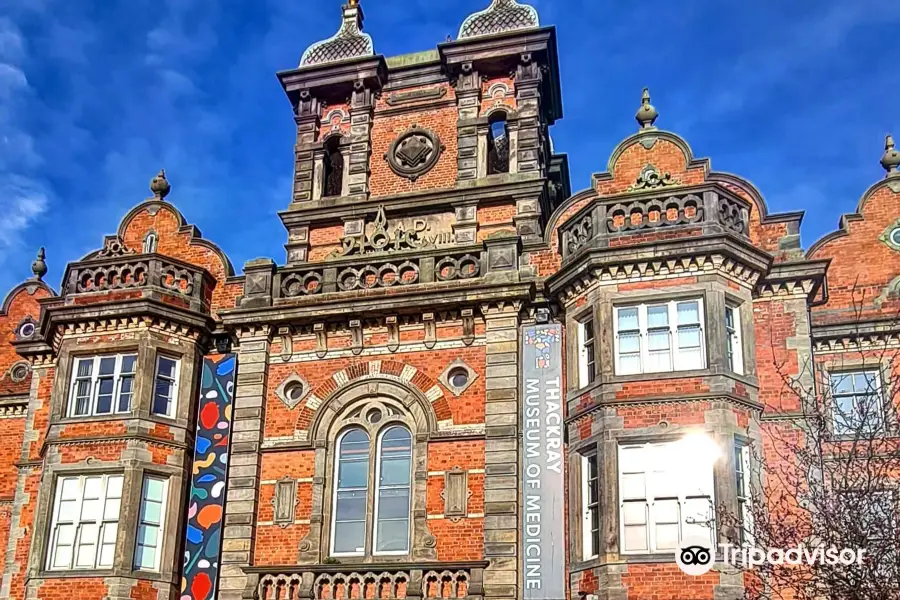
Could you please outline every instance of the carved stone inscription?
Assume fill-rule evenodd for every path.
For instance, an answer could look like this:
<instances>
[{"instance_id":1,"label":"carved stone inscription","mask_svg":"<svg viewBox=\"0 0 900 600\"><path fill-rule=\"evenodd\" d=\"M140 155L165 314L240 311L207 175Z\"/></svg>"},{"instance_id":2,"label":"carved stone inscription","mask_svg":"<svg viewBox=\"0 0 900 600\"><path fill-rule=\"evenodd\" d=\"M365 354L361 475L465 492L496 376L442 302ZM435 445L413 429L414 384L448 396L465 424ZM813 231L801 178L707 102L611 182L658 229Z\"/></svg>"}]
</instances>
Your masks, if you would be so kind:
<instances>
[{"instance_id":1,"label":"carved stone inscription","mask_svg":"<svg viewBox=\"0 0 900 600\"><path fill-rule=\"evenodd\" d=\"M383 252L436 247L455 243L454 233L447 231L438 231L436 228L440 223L424 219L418 219L388 223L383 206L378 209L374 223L363 223L361 228L346 227L344 236L340 239L342 248L338 255L339 257Z\"/></svg>"}]
</instances>

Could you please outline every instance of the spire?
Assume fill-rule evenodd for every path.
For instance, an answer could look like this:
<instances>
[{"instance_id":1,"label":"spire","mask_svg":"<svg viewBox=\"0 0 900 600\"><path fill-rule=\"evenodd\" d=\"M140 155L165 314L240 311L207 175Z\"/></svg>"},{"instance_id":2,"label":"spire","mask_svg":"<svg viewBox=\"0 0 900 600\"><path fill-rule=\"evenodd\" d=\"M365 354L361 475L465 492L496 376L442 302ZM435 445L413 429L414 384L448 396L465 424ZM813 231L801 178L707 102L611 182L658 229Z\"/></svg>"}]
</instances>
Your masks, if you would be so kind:
<instances>
[{"instance_id":1,"label":"spire","mask_svg":"<svg viewBox=\"0 0 900 600\"><path fill-rule=\"evenodd\" d=\"M898 166L900 166L900 153L895 148L893 137L889 134L887 134L885 142L885 152L881 160L881 164L887 173L886 177L889 178L900 177L900 171L898 171Z\"/></svg>"},{"instance_id":2,"label":"spire","mask_svg":"<svg viewBox=\"0 0 900 600\"><path fill-rule=\"evenodd\" d=\"M492 0L491 5L486 9L475 13L466 18L459 31L458 39L470 38L519 30L540 27L538 12L532 6L520 4L515 0Z\"/></svg>"},{"instance_id":3,"label":"spire","mask_svg":"<svg viewBox=\"0 0 900 600\"><path fill-rule=\"evenodd\" d=\"M44 246L38 250L36 261L32 262L31 268L34 276L34 280L38 281L42 281L43 276L49 271L45 259L46 255Z\"/></svg>"},{"instance_id":4,"label":"spire","mask_svg":"<svg viewBox=\"0 0 900 600\"><path fill-rule=\"evenodd\" d=\"M656 109L650 102L651 98L650 97L649 88L645 87L643 90L641 106L637 112L636 119L639 123L642 130L652 128L659 115Z\"/></svg>"},{"instance_id":5,"label":"spire","mask_svg":"<svg viewBox=\"0 0 900 600\"><path fill-rule=\"evenodd\" d=\"M150 181L150 189L156 198L163 199L169 194L171 187L166 178L165 170L161 169L157 175Z\"/></svg>"},{"instance_id":6,"label":"spire","mask_svg":"<svg viewBox=\"0 0 900 600\"><path fill-rule=\"evenodd\" d=\"M374 55L374 48L371 36L363 32L364 14L359 0L349 0L343 7L343 17L342 24L338 32L332 37L314 44L305 51L300 62L300 67L305 67L330 63L356 58Z\"/></svg>"}]
</instances>

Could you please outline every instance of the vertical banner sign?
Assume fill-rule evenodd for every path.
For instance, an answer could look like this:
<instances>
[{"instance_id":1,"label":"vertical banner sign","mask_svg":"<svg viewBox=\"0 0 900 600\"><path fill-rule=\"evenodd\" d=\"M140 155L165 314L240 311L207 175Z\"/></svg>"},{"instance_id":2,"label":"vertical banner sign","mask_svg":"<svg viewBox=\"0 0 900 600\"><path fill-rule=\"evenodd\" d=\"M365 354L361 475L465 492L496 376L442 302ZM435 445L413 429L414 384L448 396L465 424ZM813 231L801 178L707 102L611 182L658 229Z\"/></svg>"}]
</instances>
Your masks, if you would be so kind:
<instances>
[{"instance_id":1,"label":"vertical banner sign","mask_svg":"<svg viewBox=\"0 0 900 600\"><path fill-rule=\"evenodd\" d=\"M524 328L522 359L523 439L522 453L523 473L523 546L522 555L524 594L525 600L561 600L566 598L565 565L563 447L562 376L561 325L541 325Z\"/></svg>"},{"instance_id":2,"label":"vertical banner sign","mask_svg":"<svg viewBox=\"0 0 900 600\"><path fill-rule=\"evenodd\" d=\"M183 574L180 600L210 600L215 598L219 568L229 445L231 432L236 360L234 353L203 358L203 364L190 495L188 499L188 516Z\"/></svg>"}]
</instances>

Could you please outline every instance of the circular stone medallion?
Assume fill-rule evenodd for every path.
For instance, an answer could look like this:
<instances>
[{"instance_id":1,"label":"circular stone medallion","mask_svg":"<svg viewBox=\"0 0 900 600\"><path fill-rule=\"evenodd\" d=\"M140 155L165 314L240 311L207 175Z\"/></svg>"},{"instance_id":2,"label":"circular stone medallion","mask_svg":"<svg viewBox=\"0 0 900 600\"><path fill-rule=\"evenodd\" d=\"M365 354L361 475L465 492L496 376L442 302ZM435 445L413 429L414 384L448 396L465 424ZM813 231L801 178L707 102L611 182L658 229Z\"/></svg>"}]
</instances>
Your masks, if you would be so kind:
<instances>
[{"instance_id":1,"label":"circular stone medallion","mask_svg":"<svg viewBox=\"0 0 900 600\"><path fill-rule=\"evenodd\" d=\"M437 163L444 148L436 132L414 125L394 140L385 156L390 167L396 174L414 181L432 169Z\"/></svg>"}]
</instances>

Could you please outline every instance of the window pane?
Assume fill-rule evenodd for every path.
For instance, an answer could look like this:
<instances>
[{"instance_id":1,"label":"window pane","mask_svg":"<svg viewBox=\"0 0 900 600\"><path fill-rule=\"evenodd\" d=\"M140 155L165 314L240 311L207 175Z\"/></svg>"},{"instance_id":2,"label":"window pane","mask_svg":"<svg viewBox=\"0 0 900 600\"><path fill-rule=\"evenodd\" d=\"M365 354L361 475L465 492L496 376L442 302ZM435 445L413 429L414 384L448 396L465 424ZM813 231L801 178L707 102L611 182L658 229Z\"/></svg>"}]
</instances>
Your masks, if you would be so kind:
<instances>
[{"instance_id":1,"label":"window pane","mask_svg":"<svg viewBox=\"0 0 900 600\"><path fill-rule=\"evenodd\" d=\"M853 392L853 380L850 375L842 374L836 374L831 376L831 381L834 393L837 394L848 394Z\"/></svg>"},{"instance_id":2,"label":"window pane","mask_svg":"<svg viewBox=\"0 0 900 600\"><path fill-rule=\"evenodd\" d=\"M648 317L647 327L649 328L668 327L668 305L659 305L657 306L648 306L647 311L647 319Z\"/></svg>"},{"instance_id":3,"label":"window pane","mask_svg":"<svg viewBox=\"0 0 900 600\"><path fill-rule=\"evenodd\" d=\"M141 569L154 569L156 565L156 548L152 547L141 546L139 545L136 549L135 567Z\"/></svg>"},{"instance_id":4,"label":"window pane","mask_svg":"<svg viewBox=\"0 0 900 600\"><path fill-rule=\"evenodd\" d=\"M678 303L677 307L678 319L678 325L693 324L700 323L699 304L696 300L695 301L687 302Z\"/></svg>"},{"instance_id":5,"label":"window pane","mask_svg":"<svg viewBox=\"0 0 900 600\"><path fill-rule=\"evenodd\" d=\"M363 488L367 487L369 471L367 457L363 460L356 459L352 460L345 459L340 462L338 478L338 488Z\"/></svg>"},{"instance_id":6,"label":"window pane","mask_svg":"<svg viewBox=\"0 0 900 600\"><path fill-rule=\"evenodd\" d=\"M383 485L409 485L410 477L410 458L401 458L397 459L384 460L381 466L380 483Z\"/></svg>"},{"instance_id":7,"label":"window pane","mask_svg":"<svg viewBox=\"0 0 900 600\"><path fill-rule=\"evenodd\" d=\"M379 496L378 516L379 520L408 518L410 502L408 487L402 489L381 489Z\"/></svg>"},{"instance_id":8,"label":"window pane","mask_svg":"<svg viewBox=\"0 0 900 600\"><path fill-rule=\"evenodd\" d=\"M60 525L57 530L57 545L61 545L70 546L75 543L76 525Z\"/></svg>"},{"instance_id":9,"label":"window pane","mask_svg":"<svg viewBox=\"0 0 900 600\"><path fill-rule=\"evenodd\" d=\"M137 541L138 543L145 546L156 546L158 543L158 528L155 526L142 525L138 528Z\"/></svg>"},{"instance_id":10,"label":"window pane","mask_svg":"<svg viewBox=\"0 0 900 600\"><path fill-rule=\"evenodd\" d=\"M619 361L621 374L634 374L642 372L641 371L640 355L630 355L626 356L621 356Z\"/></svg>"},{"instance_id":11,"label":"window pane","mask_svg":"<svg viewBox=\"0 0 900 600\"><path fill-rule=\"evenodd\" d=\"M642 499L646 498L646 492L643 472L636 474L623 474L621 480L622 489L621 494L624 499Z\"/></svg>"},{"instance_id":12,"label":"window pane","mask_svg":"<svg viewBox=\"0 0 900 600\"><path fill-rule=\"evenodd\" d=\"M120 508L121 500L117 498L107 499L105 506L103 519L109 521L114 520L118 520L120 512Z\"/></svg>"},{"instance_id":13,"label":"window pane","mask_svg":"<svg viewBox=\"0 0 900 600\"><path fill-rule=\"evenodd\" d=\"M61 501L59 505L58 516L58 520L64 522L73 522L78 519L77 510L77 501L73 500Z\"/></svg>"},{"instance_id":14,"label":"window pane","mask_svg":"<svg viewBox=\"0 0 900 600\"><path fill-rule=\"evenodd\" d=\"M647 530L646 526L625 526L624 545L624 550L629 552L640 551L644 551L648 550L647 541Z\"/></svg>"},{"instance_id":15,"label":"window pane","mask_svg":"<svg viewBox=\"0 0 900 600\"><path fill-rule=\"evenodd\" d=\"M619 335L619 350L620 354L640 353L640 333L624 333Z\"/></svg>"},{"instance_id":16,"label":"window pane","mask_svg":"<svg viewBox=\"0 0 900 600\"><path fill-rule=\"evenodd\" d=\"M77 370L76 368L78 378L89 377L91 376L93 367L93 359L79 359L77 365Z\"/></svg>"},{"instance_id":17,"label":"window pane","mask_svg":"<svg viewBox=\"0 0 900 600\"><path fill-rule=\"evenodd\" d=\"M162 378L157 378L153 404L153 414L168 415L170 411L170 402L172 397L173 387L173 382Z\"/></svg>"},{"instance_id":18,"label":"window pane","mask_svg":"<svg viewBox=\"0 0 900 600\"><path fill-rule=\"evenodd\" d=\"M112 411L112 403L115 380L111 377L98 380L98 396L96 414L110 414Z\"/></svg>"},{"instance_id":19,"label":"window pane","mask_svg":"<svg viewBox=\"0 0 900 600\"><path fill-rule=\"evenodd\" d=\"M366 514L367 495L365 491L339 491L337 496L336 519L339 521L365 520Z\"/></svg>"},{"instance_id":20,"label":"window pane","mask_svg":"<svg viewBox=\"0 0 900 600\"><path fill-rule=\"evenodd\" d=\"M365 522L337 522L335 525L334 540L334 553L355 553L364 551L365 537Z\"/></svg>"},{"instance_id":21,"label":"window pane","mask_svg":"<svg viewBox=\"0 0 900 600\"><path fill-rule=\"evenodd\" d=\"M123 477L119 475L117 476L110 476L107 480L107 489L106 494L108 498L116 497L117 498L121 498L123 485Z\"/></svg>"},{"instance_id":22,"label":"window pane","mask_svg":"<svg viewBox=\"0 0 900 600\"><path fill-rule=\"evenodd\" d=\"M135 373L136 359L136 355L126 355L122 357L122 365L120 371L123 374Z\"/></svg>"},{"instance_id":23,"label":"window pane","mask_svg":"<svg viewBox=\"0 0 900 600\"><path fill-rule=\"evenodd\" d=\"M72 560L72 546L70 545L65 546L57 545L52 565L55 568L69 568Z\"/></svg>"},{"instance_id":24,"label":"window pane","mask_svg":"<svg viewBox=\"0 0 900 600\"><path fill-rule=\"evenodd\" d=\"M678 368L683 370L694 369L699 369L703 368L703 361L702 352L700 348L694 349L681 349L678 354Z\"/></svg>"},{"instance_id":25,"label":"window pane","mask_svg":"<svg viewBox=\"0 0 900 600\"><path fill-rule=\"evenodd\" d=\"M686 500L683 512L684 526L684 533L685 537L697 536L703 538L711 538L711 504L709 498L693 498Z\"/></svg>"},{"instance_id":26,"label":"window pane","mask_svg":"<svg viewBox=\"0 0 900 600\"><path fill-rule=\"evenodd\" d=\"M111 376L114 374L115 370L116 357L104 357L100 359L100 363L98 373L99 376Z\"/></svg>"},{"instance_id":27,"label":"window pane","mask_svg":"<svg viewBox=\"0 0 900 600\"><path fill-rule=\"evenodd\" d=\"M734 309L731 307L726 307L725 316L726 328L730 330L734 330L735 326Z\"/></svg>"},{"instance_id":28,"label":"window pane","mask_svg":"<svg viewBox=\"0 0 900 600\"><path fill-rule=\"evenodd\" d=\"M694 327L688 328L678 328L678 344L680 349L695 348L699 348L701 345L701 329Z\"/></svg>"},{"instance_id":29,"label":"window pane","mask_svg":"<svg viewBox=\"0 0 900 600\"><path fill-rule=\"evenodd\" d=\"M163 496L165 484L163 480L152 478L147 478L145 482L144 499L158 503L163 501Z\"/></svg>"},{"instance_id":30,"label":"window pane","mask_svg":"<svg viewBox=\"0 0 900 600\"><path fill-rule=\"evenodd\" d=\"M664 523L678 523L679 519L678 515L679 511L678 500L663 500L654 503L654 519L657 524Z\"/></svg>"},{"instance_id":31,"label":"window pane","mask_svg":"<svg viewBox=\"0 0 900 600\"><path fill-rule=\"evenodd\" d=\"M89 414L90 408L90 398L92 382L89 380L82 380L77 382L75 394L76 396L74 413L76 416L80 416Z\"/></svg>"},{"instance_id":32,"label":"window pane","mask_svg":"<svg viewBox=\"0 0 900 600\"><path fill-rule=\"evenodd\" d=\"M133 392L133 377L127 376L120 379L120 387L119 398L117 406L117 412L128 412L130 409L130 404Z\"/></svg>"},{"instance_id":33,"label":"window pane","mask_svg":"<svg viewBox=\"0 0 900 600\"><path fill-rule=\"evenodd\" d=\"M668 550L675 549L678 545L678 523L672 524L657 524L655 528L656 540L656 550Z\"/></svg>"},{"instance_id":34,"label":"window pane","mask_svg":"<svg viewBox=\"0 0 900 600\"><path fill-rule=\"evenodd\" d=\"M639 330L638 307L632 307L630 308L623 308L618 310L618 328L620 331L627 330Z\"/></svg>"},{"instance_id":35,"label":"window pane","mask_svg":"<svg viewBox=\"0 0 900 600\"><path fill-rule=\"evenodd\" d=\"M406 551L408 547L409 520L397 520L395 521L380 521L377 526L377 543L376 552Z\"/></svg>"},{"instance_id":36,"label":"window pane","mask_svg":"<svg viewBox=\"0 0 900 600\"><path fill-rule=\"evenodd\" d=\"M646 511L646 504L643 502L625 502L622 509L623 513L622 517L625 525L641 525L646 524L647 520Z\"/></svg>"},{"instance_id":37,"label":"window pane","mask_svg":"<svg viewBox=\"0 0 900 600\"><path fill-rule=\"evenodd\" d=\"M158 357L158 375L167 378L174 379L177 361L166 357Z\"/></svg>"},{"instance_id":38,"label":"window pane","mask_svg":"<svg viewBox=\"0 0 900 600\"><path fill-rule=\"evenodd\" d=\"M648 348L651 352L663 350L667 352L670 346L669 341L669 330L664 330L662 331L650 331L648 334Z\"/></svg>"}]
</instances>

